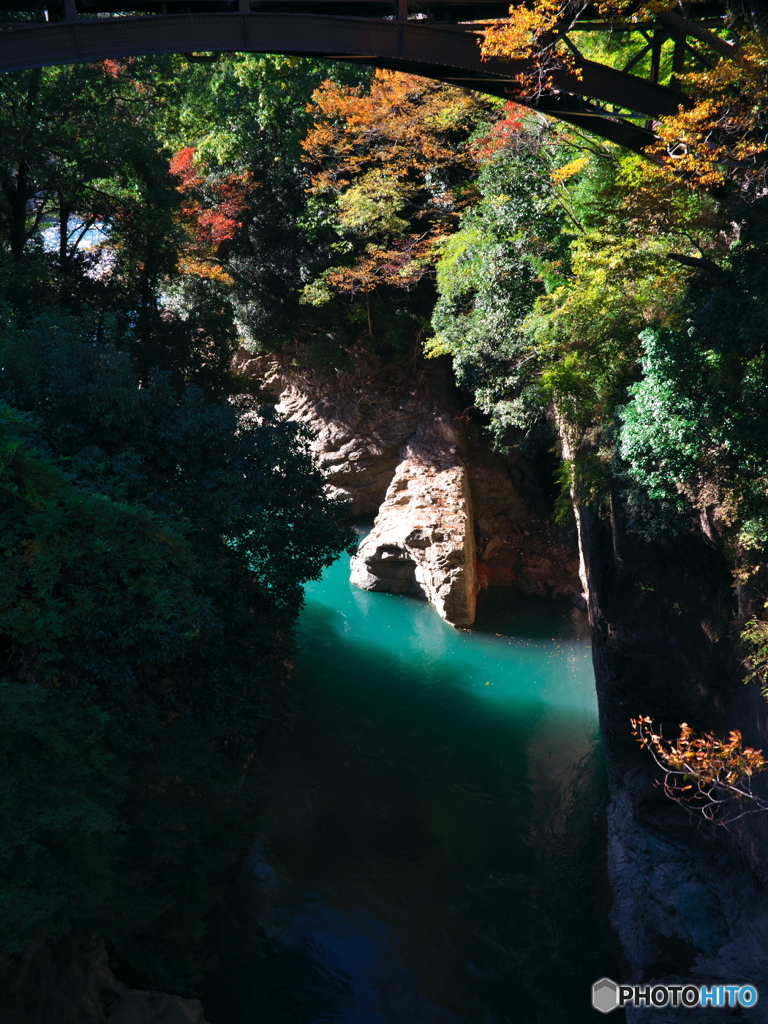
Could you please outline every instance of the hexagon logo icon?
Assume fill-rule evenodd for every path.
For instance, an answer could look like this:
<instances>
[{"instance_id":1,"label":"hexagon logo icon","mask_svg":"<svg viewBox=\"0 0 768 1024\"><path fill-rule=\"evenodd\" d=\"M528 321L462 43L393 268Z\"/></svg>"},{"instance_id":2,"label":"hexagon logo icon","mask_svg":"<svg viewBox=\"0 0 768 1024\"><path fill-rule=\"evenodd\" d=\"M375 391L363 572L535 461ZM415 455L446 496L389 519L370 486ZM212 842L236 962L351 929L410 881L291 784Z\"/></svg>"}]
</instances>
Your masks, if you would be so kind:
<instances>
[{"instance_id":1,"label":"hexagon logo icon","mask_svg":"<svg viewBox=\"0 0 768 1024\"><path fill-rule=\"evenodd\" d=\"M608 978L603 978L594 983L592 993L592 1007L602 1013L607 1013L617 1008L619 1000L618 997L618 985Z\"/></svg>"}]
</instances>

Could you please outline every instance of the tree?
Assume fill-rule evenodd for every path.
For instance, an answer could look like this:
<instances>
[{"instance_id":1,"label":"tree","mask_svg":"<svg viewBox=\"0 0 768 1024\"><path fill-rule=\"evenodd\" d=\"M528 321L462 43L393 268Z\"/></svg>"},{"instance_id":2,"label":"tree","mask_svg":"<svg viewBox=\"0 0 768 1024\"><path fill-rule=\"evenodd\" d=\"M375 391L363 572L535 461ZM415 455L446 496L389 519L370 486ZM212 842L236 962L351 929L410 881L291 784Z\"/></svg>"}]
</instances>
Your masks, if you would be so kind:
<instances>
[{"instance_id":1,"label":"tree","mask_svg":"<svg viewBox=\"0 0 768 1024\"><path fill-rule=\"evenodd\" d=\"M0 857L0 954L20 954L44 941L53 941L81 926L84 918L97 912L113 899L116 884L115 861L124 842L121 809L124 772L108 745L109 718L96 706L86 707L70 693L52 691L41 686L3 680L0 685L0 813L3 841Z\"/></svg>"},{"instance_id":2,"label":"tree","mask_svg":"<svg viewBox=\"0 0 768 1024\"><path fill-rule=\"evenodd\" d=\"M622 412L619 446L630 480L660 503L694 512L709 543L727 542L732 548L738 571L749 576L760 571L768 538L768 499L764 468L768 444L766 396L766 345L762 330L766 240L764 211L756 206L718 273L696 275L687 283L685 321L666 329L643 333L642 379L631 388L629 400Z\"/></svg>"},{"instance_id":3,"label":"tree","mask_svg":"<svg viewBox=\"0 0 768 1024\"><path fill-rule=\"evenodd\" d=\"M88 324L62 314L46 313L24 324L5 321L1 397L37 419L39 435L79 489L104 497L103 516L112 508L134 507L125 527L92 524L95 536L105 535L103 578L97 550L88 560L95 578L85 581L82 626L77 626L77 606L60 612L70 629L64 653L54 631L50 638L70 677L108 709L116 707L139 728L148 716L140 701L198 716L223 717L248 729L273 697L271 680L279 679L305 580L314 578L351 539L342 504L322 497L323 480L314 465L305 434L296 426L207 395L193 385L177 391L167 375L156 374L141 386L128 358L110 346L93 346ZM125 586L110 559L117 550L115 537L136 538L135 567L127 563ZM101 588L116 597L88 614ZM80 531L70 543L75 572ZM62 538L54 532L51 542L60 559ZM157 539L151 544L142 540L141 528ZM44 585L40 600L51 600L50 586ZM43 628L36 650L49 633ZM177 568L168 560L176 552ZM38 621L43 609L32 609Z\"/></svg>"},{"instance_id":4,"label":"tree","mask_svg":"<svg viewBox=\"0 0 768 1024\"><path fill-rule=\"evenodd\" d=\"M193 386L175 387L168 374L156 373L141 382L127 355L97 336L94 324L53 309L25 318L5 311L1 332L0 503L4 548L0 587L0 699L4 752L0 757L0 816L6 842L0 854L0 906L6 951L14 955L36 943L103 935L124 966L154 986L192 988L212 963L205 942L209 915L245 845L259 780L254 757L265 732L288 719L291 704L286 679L303 582L316 576L352 538L342 504L326 499L303 431Z\"/></svg>"},{"instance_id":5,"label":"tree","mask_svg":"<svg viewBox=\"0 0 768 1024\"><path fill-rule=\"evenodd\" d=\"M183 198L182 214L190 239L181 262L181 271L233 283L217 259L242 230L253 192L259 187L251 172L244 171L221 175L204 177L195 163L196 147L188 146L177 151L170 163L170 172L181 180L177 188Z\"/></svg>"},{"instance_id":6,"label":"tree","mask_svg":"<svg viewBox=\"0 0 768 1024\"><path fill-rule=\"evenodd\" d=\"M689 71L676 67L676 78L689 92L689 100L673 115L665 115L656 124L657 142L649 152L679 179L705 187L733 187L752 199L765 194L767 159L765 106L768 59L764 21L759 7L734 2L726 5L725 35L692 24L673 0L635 4L627 0L598 0L592 9L609 24L625 27L627 21L659 20L681 32L693 27L697 36L708 46L705 70ZM482 43L483 57L527 58L528 70L517 79L523 95L535 100L554 87L553 72L565 70L578 74L577 66L563 39L584 8L552 0L542 0L533 6L511 5L508 18L487 26Z\"/></svg>"},{"instance_id":7,"label":"tree","mask_svg":"<svg viewBox=\"0 0 768 1024\"><path fill-rule=\"evenodd\" d=\"M468 197L468 179L476 161L467 139L489 109L489 104L468 91L393 72L376 71L369 90L345 87L328 80L315 92L310 109L315 123L303 141L314 193L334 202L336 229L349 255L344 264L324 271L322 280L327 288L351 294L370 292L383 285L410 290L433 271L440 241L452 230Z\"/></svg>"},{"instance_id":8,"label":"tree","mask_svg":"<svg viewBox=\"0 0 768 1024\"><path fill-rule=\"evenodd\" d=\"M32 422L4 405L0 408L0 441L3 451L1 515L5 555L0 583L1 654L3 675L27 683L73 690L91 701L98 691L106 701L130 706L138 722L150 706L152 681L186 656L190 640L211 616L206 600L194 591L194 559L182 532L164 517L136 505L110 499L77 487L52 460L31 446Z\"/></svg>"},{"instance_id":9,"label":"tree","mask_svg":"<svg viewBox=\"0 0 768 1024\"><path fill-rule=\"evenodd\" d=\"M726 828L746 815L768 810L768 801L753 792L753 778L768 769L768 762L758 750L743 746L742 734L734 729L725 741L708 732L699 738L687 723L681 723L678 740L665 741L660 731L655 731L653 720L645 715L631 720L632 732L642 747L649 750L656 764L663 772L663 792L691 814L700 815L709 822Z\"/></svg>"},{"instance_id":10,"label":"tree","mask_svg":"<svg viewBox=\"0 0 768 1024\"><path fill-rule=\"evenodd\" d=\"M539 361L522 326L543 286L542 272L564 255L560 236L563 226L562 210L557 208L551 174L555 161L555 142L545 123L539 117L516 116L501 118L488 134L480 136L473 145L483 162L475 184L480 200L463 213L459 229L443 243L437 270L438 299L432 317L434 334L425 347L428 355L451 354L458 381L470 389L478 406L490 417L497 440L503 443L531 426L541 415L542 403L536 380Z\"/></svg>"},{"instance_id":11,"label":"tree","mask_svg":"<svg viewBox=\"0 0 768 1024\"><path fill-rule=\"evenodd\" d=\"M222 274L218 282L209 280L206 287L222 296L232 311L241 343L253 349L277 348L316 333L315 312L300 304L301 290L329 263L331 235L307 212L307 175L301 160L300 140L312 123L306 108L314 89L330 76L346 84L366 82L370 74L366 68L276 55L228 55L210 66L189 64L179 59L161 88L166 99L160 110L159 136L178 153L194 150L194 163L205 210L223 212L217 190L227 181L239 193L238 181L249 183L247 201L235 218L240 225L213 260L210 253L203 259L194 251L182 254L182 267L190 271L171 287L175 307L182 308L196 302L195 272Z\"/></svg>"}]
</instances>

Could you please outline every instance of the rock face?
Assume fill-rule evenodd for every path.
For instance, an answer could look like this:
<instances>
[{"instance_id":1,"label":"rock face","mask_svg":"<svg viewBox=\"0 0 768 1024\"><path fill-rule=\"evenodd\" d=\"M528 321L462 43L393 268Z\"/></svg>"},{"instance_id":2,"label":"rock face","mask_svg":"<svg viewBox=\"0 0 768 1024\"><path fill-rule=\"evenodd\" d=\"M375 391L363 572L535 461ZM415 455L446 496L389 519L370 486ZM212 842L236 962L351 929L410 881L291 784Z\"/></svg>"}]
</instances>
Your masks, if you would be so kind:
<instances>
[{"instance_id":1,"label":"rock face","mask_svg":"<svg viewBox=\"0 0 768 1024\"><path fill-rule=\"evenodd\" d=\"M341 382L332 378L315 378L286 369L273 357L249 357L242 354L235 362L236 369L245 377L258 377L276 400L276 411L285 418L301 422L310 427L315 436L312 445L322 471L328 482L328 493L333 497L349 500L353 516L375 515L382 503L401 458L400 449L416 432L430 399L425 383L408 378L393 380L382 379L364 383L347 380Z\"/></svg>"},{"instance_id":2,"label":"rock face","mask_svg":"<svg viewBox=\"0 0 768 1024\"><path fill-rule=\"evenodd\" d=\"M162 993L129 989L117 980L109 967L107 953L102 945L95 953L87 979L87 984L78 1019L78 1024L207 1024L202 1005L198 1000Z\"/></svg>"},{"instance_id":3,"label":"rock face","mask_svg":"<svg viewBox=\"0 0 768 1024\"><path fill-rule=\"evenodd\" d=\"M352 561L351 582L364 590L410 594L428 599L447 622L459 626L471 625L475 617L476 594L474 519L467 470L458 453L457 436L446 416L423 426L401 452L401 459L370 534L362 543Z\"/></svg>"},{"instance_id":4,"label":"rock face","mask_svg":"<svg viewBox=\"0 0 768 1024\"><path fill-rule=\"evenodd\" d=\"M448 370L434 362L396 375L367 379L313 377L282 364L273 356L251 357L242 352L235 365L244 377L256 378L273 397L280 415L307 424L315 436L312 444L331 496L350 500L353 516L378 515L374 529L353 562L352 581L363 588L416 595L431 601L445 620L456 625L472 625L477 591L501 585L519 596L567 598L583 607L576 549L565 532L548 521L549 506L530 464L517 452L503 458L492 451L488 438L461 413Z\"/></svg>"},{"instance_id":5,"label":"rock face","mask_svg":"<svg viewBox=\"0 0 768 1024\"><path fill-rule=\"evenodd\" d=\"M742 731L747 745L768 750L765 707L757 685L744 686L733 644L734 598L731 575L722 554L696 537L681 538L662 551L627 534L619 505L610 523L600 521L587 509L579 513L584 569L587 578L593 653L601 726L609 772L608 869L614 900L610 918L623 947L633 983L751 984L768 991L768 874L763 853L768 842L768 814L749 815L725 829L712 826L666 798L655 783L658 773L649 754L631 736L629 718L649 714L668 737L676 737L681 721L723 737L736 728ZM676 1024L691 1019L691 1010L669 1007L661 1010L639 1007L627 1011L629 1024ZM750 1021L768 1022L768 1004L762 1001L742 1015ZM698 1008L695 1019L709 1024L734 1011Z\"/></svg>"},{"instance_id":6,"label":"rock face","mask_svg":"<svg viewBox=\"0 0 768 1024\"><path fill-rule=\"evenodd\" d=\"M100 993L101 1008L106 1007L99 1017L98 1008L94 1006L95 1013L81 1016L81 1024L156 1024L207 1024L202 1005L197 999L187 999L169 994L128 989L115 980L110 971L111 980L106 978L107 985Z\"/></svg>"},{"instance_id":7,"label":"rock face","mask_svg":"<svg viewBox=\"0 0 768 1024\"><path fill-rule=\"evenodd\" d=\"M20 968L7 965L0 966L0 1018L4 1024L207 1024L201 1002L170 994L129 989L117 980L108 965L108 956L103 944L97 941L91 949L81 949L71 940L58 947L42 946L27 956Z\"/></svg>"}]
</instances>

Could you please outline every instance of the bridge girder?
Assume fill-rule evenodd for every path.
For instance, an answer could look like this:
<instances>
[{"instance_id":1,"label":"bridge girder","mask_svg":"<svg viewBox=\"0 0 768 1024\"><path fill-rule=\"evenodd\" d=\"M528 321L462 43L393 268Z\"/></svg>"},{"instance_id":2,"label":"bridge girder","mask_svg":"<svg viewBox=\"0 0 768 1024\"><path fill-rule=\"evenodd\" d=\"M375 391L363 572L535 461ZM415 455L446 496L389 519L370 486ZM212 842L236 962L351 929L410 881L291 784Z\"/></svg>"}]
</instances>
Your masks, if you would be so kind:
<instances>
[{"instance_id":1,"label":"bridge girder","mask_svg":"<svg viewBox=\"0 0 768 1024\"><path fill-rule=\"evenodd\" d=\"M189 9L194 13L163 13L171 3L144 1L148 13L137 16L99 12L101 16L83 16L73 0L64 0L63 19L54 22L15 21L0 32L0 71L162 53L229 52L287 53L308 56L355 60L465 86L522 103L582 127L630 149L640 151L654 139L650 126L653 119L675 112L685 97L677 89L576 56L577 74L560 70L552 74L552 87L532 99L520 85L520 76L533 76L534 66L525 60L480 59L480 24L431 23L408 16L407 0L398 0L399 16L363 17L356 15L251 10L250 0L238 0L237 5L205 0ZM16 6L15 0L4 0L0 7Z\"/></svg>"}]
</instances>

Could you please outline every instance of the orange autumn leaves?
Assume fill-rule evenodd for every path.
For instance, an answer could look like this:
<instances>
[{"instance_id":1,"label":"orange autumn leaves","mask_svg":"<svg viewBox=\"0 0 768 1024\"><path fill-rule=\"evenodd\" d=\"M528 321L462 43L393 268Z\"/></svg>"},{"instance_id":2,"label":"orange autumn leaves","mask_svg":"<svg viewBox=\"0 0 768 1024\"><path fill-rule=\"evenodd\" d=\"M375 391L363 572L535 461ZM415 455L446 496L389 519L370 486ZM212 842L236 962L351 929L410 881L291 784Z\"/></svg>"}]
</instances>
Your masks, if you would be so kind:
<instances>
[{"instance_id":1,"label":"orange autumn leaves","mask_svg":"<svg viewBox=\"0 0 768 1024\"><path fill-rule=\"evenodd\" d=\"M690 99L676 114L661 118L655 125L658 141L648 152L661 164L689 183L710 189L731 182L751 199L768 193L768 44L765 35L740 25L740 41L730 47L722 37L714 38L714 50L705 46L707 59L712 67L680 75ZM535 97L553 85L552 71L562 69L575 70L573 59L561 39L582 8L560 0L536 0L532 3L511 5L508 17L487 27L480 46L484 58L497 57L530 61L526 74L519 79L522 96ZM648 0L640 5L623 0L598 0L592 5L595 14L609 22L616 20L647 21L681 14L679 5L668 0ZM695 18L695 2L689 16Z\"/></svg>"},{"instance_id":2,"label":"orange autumn leaves","mask_svg":"<svg viewBox=\"0 0 768 1024\"><path fill-rule=\"evenodd\" d=\"M343 264L324 272L321 292L316 287L310 301L322 301L333 293L367 293L381 286L410 289L434 270L440 241L455 228L459 215L469 198L467 181L477 159L467 141L489 107L488 101L467 91L408 75L378 70L368 92L329 81L314 93L309 109L315 123L303 142L311 183L310 192L333 203L336 230L342 240L336 248L346 256Z\"/></svg>"},{"instance_id":3,"label":"orange autumn leaves","mask_svg":"<svg viewBox=\"0 0 768 1024\"><path fill-rule=\"evenodd\" d=\"M515 60L523 59L529 62L525 73L515 76L523 95L533 98L552 85L552 73L559 70L569 70L579 75L572 54L565 48L558 30L568 19L566 6L559 0L538 0L533 5L510 6L508 18L490 24L482 35L481 52L483 58L499 57Z\"/></svg>"},{"instance_id":4,"label":"orange autumn leaves","mask_svg":"<svg viewBox=\"0 0 768 1024\"><path fill-rule=\"evenodd\" d=\"M665 740L649 716L640 716L631 720L632 732L642 747L648 749L664 774L662 786L667 796L713 823L726 826L745 814L768 809L768 803L752 791L752 778L768 769L768 763L761 751L743 746L742 733L732 730L725 741L708 732L699 737L687 723L681 723L679 737L672 741Z\"/></svg>"},{"instance_id":5,"label":"orange autumn leaves","mask_svg":"<svg viewBox=\"0 0 768 1024\"><path fill-rule=\"evenodd\" d=\"M753 33L742 38L742 45L730 56L721 58L712 69L687 75L685 80L693 100L688 110L681 107L677 114L663 118L657 126L659 141L653 152L669 165L706 187L719 186L730 180L737 182L743 192L751 198L765 194L768 175L768 44Z\"/></svg>"}]
</instances>

